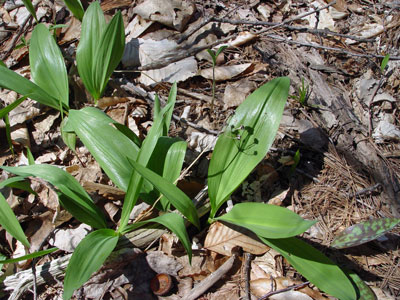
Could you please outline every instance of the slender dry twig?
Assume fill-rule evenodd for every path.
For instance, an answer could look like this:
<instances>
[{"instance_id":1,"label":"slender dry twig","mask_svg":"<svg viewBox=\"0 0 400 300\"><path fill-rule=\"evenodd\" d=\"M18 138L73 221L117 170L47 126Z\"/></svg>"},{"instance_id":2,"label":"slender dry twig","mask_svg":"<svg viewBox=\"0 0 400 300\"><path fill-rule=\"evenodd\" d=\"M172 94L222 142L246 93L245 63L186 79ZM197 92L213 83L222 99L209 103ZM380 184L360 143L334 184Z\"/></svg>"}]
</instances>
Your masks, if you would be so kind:
<instances>
[{"instance_id":1,"label":"slender dry twig","mask_svg":"<svg viewBox=\"0 0 400 300\"><path fill-rule=\"evenodd\" d=\"M245 283L245 296L242 298L245 300L251 300L250 283L250 277L252 254L250 253L245 253L244 271Z\"/></svg>"},{"instance_id":2,"label":"slender dry twig","mask_svg":"<svg viewBox=\"0 0 400 300\"><path fill-rule=\"evenodd\" d=\"M217 22L226 23L237 25L243 25L248 24L248 25L271 26L275 26L280 25L280 27L287 29L291 31L306 32L312 34L323 36L327 36L327 35L340 37L347 38L357 41L362 42L374 42L376 39L368 39L351 35L343 34L331 31L327 29L314 29L306 27L295 26L287 25L282 25L281 23L261 21L241 20L235 20L223 18L215 18L214 16L213 21Z\"/></svg>"},{"instance_id":3,"label":"slender dry twig","mask_svg":"<svg viewBox=\"0 0 400 300\"><path fill-rule=\"evenodd\" d=\"M194 300L201 296L203 294L219 280L231 269L233 265L236 258L236 254L233 254L222 266L203 280L192 289L189 293L189 294L183 297L186 300Z\"/></svg>"},{"instance_id":4,"label":"slender dry twig","mask_svg":"<svg viewBox=\"0 0 400 300\"><path fill-rule=\"evenodd\" d=\"M285 43L292 44L296 44L302 46L315 48L334 51L339 52L353 56L359 57L370 58L381 58L381 59L385 57L384 55L370 54L364 54L352 52L341 48L330 47L326 46L322 46L318 44L305 43L297 41L290 40L278 35L267 35L265 36ZM392 56L391 55L390 60L400 60L400 56Z\"/></svg>"},{"instance_id":5,"label":"slender dry twig","mask_svg":"<svg viewBox=\"0 0 400 300\"><path fill-rule=\"evenodd\" d=\"M258 300L265 300L272 296L273 295L281 293L295 289L298 289L303 287L309 284L310 282L309 283L308 281L303 283L291 286L290 286L286 288L274 291L271 291L269 292L265 295L259 298Z\"/></svg>"},{"instance_id":6,"label":"slender dry twig","mask_svg":"<svg viewBox=\"0 0 400 300\"><path fill-rule=\"evenodd\" d=\"M19 30L18 30L17 34L15 34L11 43L9 47L1 58L3 61L9 56L14 49L19 38L23 33L25 31L25 27L27 23L31 20L32 20L32 16L30 13L25 19L21 25ZM36 10L36 8L38 4L36 4L35 8Z\"/></svg>"}]
</instances>

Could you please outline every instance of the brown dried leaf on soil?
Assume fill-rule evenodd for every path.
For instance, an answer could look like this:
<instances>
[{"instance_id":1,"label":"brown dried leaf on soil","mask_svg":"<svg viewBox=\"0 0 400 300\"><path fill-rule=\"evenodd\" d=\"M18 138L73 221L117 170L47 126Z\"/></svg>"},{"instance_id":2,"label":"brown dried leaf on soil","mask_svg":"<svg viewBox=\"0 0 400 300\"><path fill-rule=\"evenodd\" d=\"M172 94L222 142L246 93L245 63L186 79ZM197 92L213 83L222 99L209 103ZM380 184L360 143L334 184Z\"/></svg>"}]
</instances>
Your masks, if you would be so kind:
<instances>
[{"instance_id":1,"label":"brown dried leaf on soil","mask_svg":"<svg viewBox=\"0 0 400 300\"><path fill-rule=\"evenodd\" d=\"M232 249L239 246L246 252L258 255L262 254L268 251L269 247L253 238L231 228L219 222L214 222L210 227L204 243L204 248L211 250L225 256L232 256Z\"/></svg>"}]
</instances>

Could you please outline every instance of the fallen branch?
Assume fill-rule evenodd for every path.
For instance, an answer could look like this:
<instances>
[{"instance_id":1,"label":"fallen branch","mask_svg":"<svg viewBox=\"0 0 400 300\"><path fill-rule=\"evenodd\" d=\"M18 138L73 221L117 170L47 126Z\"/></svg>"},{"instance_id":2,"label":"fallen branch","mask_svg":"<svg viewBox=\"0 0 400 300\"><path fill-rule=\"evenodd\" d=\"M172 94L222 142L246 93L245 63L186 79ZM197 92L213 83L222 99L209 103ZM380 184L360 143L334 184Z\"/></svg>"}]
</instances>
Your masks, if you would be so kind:
<instances>
[{"instance_id":1,"label":"fallen branch","mask_svg":"<svg viewBox=\"0 0 400 300\"><path fill-rule=\"evenodd\" d=\"M266 35L267 37L286 43L290 44L294 44L306 47L310 47L320 49L328 50L342 53L347 54L352 56L368 58L378 58L382 59L386 56L382 55L372 54L364 54L352 52L341 48L332 47L319 45L320 44L313 44L290 40L284 37L277 35ZM390 60L400 60L400 56L390 56Z\"/></svg>"},{"instance_id":2,"label":"fallen branch","mask_svg":"<svg viewBox=\"0 0 400 300\"><path fill-rule=\"evenodd\" d=\"M183 299L188 300L194 300L201 296L203 294L218 281L231 269L234 263L236 258L236 254L233 254L219 269L212 273L198 284L190 291L188 295L184 296Z\"/></svg>"}]
</instances>

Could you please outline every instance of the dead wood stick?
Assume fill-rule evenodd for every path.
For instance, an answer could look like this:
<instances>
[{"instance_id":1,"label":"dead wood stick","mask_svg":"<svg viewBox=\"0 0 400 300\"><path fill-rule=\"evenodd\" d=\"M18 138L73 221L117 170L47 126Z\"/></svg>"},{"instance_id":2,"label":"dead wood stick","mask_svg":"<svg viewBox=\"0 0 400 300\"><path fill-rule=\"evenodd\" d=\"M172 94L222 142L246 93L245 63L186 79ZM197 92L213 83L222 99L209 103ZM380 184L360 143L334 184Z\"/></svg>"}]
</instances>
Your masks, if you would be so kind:
<instances>
[{"instance_id":1,"label":"dead wood stick","mask_svg":"<svg viewBox=\"0 0 400 300\"><path fill-rule=\"evenodd\" d=\"M351 35L343 34L331 31L327 29L315 29L306 27L294 26L284 24L284 25L280 25L281 23L271 22L260 21L242 20L235 20L223 18L213 18L214 21L222 23L227 23L236 25L243 25L247 24L249 25L272 26L276 26L278 25L283 28L287 29L291 31L306 32L312 34L325 36L329 35L332 36L336 36L350 39L361 42L374 42L376 39L368 39Z\"/></svg>"},{"instance_id":2,"label":"dead wood stick","mask_svg":"<svg viewBox=\"0 0 400 300\"><path fill-rule=\"evenodd\" d=\"M201 296L203 294L218 281L231 269L234 263L236 258L236 254L233 254L222 266L203 280L198 284L190 291L188 295L185 296L181 299L188 300L194 300Z\"/></svg>"},{"instance_id":3,"label":"dead wood stick","mask_svg":"<svg viewBox=\"0 0 400 300\"><path fill-rule=\"evenodd\" d=\"M273 295L281 293L295 289L297 289L302 288L310 283L311 282L307 282L309 281L299 284L290 286L286 288L274 291L271 291L269 292L265 295L258 299L259 300L265 300L272 296Z\"/></svg>"},{"instance_id":4,"label":"dead wood stick","mask_svg":"<svg viewBox=\"0 0 400 300\"><path fill-rule=\"evenodd\" d=\"M245 286L245 296L242 298L245 300L251 300L250 281L251 264L252 258L252 254L250 253L245 253L245 264L244 268Z\"/></svg>"},{"instance_id":5,"label":"dead wood stick","mask_svg":"<svg viewBox=\"0 0 400 300\"><path fill-rule=\"evenodd\" d=\"M322 46L318 44L305 43L291 40L285 38L281 36L275 35L267 35L267 37L286 43L291 44L296 44L302 46L315 48L334 51L347 54L352 56L368 58L383 58L386 56L374 54L364 54L352 52L341 48ZM390 60L400 60L400 56L392 56L391 55Z\"/></svg>"}]
</instances>

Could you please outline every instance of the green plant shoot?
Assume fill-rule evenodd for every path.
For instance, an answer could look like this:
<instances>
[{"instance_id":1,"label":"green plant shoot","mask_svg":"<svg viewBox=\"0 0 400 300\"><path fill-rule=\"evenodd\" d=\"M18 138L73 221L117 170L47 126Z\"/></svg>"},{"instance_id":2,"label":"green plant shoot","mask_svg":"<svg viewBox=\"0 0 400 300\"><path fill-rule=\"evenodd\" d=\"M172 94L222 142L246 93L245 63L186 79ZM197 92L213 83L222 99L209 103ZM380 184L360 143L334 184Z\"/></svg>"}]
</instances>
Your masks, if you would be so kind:
<instances>
[{"instance_id":1,"label":"green plant shoot","mask_svg":"<svg viewBox=\"0 0 400 300\"><path fill-rule=\"evenodd\" d=\"M212 94L211 109L212 113L214 108L215 92L216 87L215 74L215 70L217 61L217 57L223 52L223 50L227 48L227 46L221 46L216 52L210 49L207 49L208 52L212 59L212 69L213 67L212 75L213 79L212 80Z\"/></svg>"}]
</instances>

